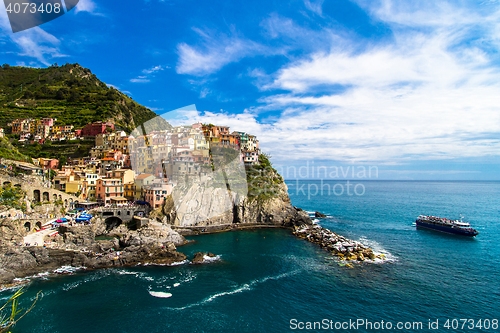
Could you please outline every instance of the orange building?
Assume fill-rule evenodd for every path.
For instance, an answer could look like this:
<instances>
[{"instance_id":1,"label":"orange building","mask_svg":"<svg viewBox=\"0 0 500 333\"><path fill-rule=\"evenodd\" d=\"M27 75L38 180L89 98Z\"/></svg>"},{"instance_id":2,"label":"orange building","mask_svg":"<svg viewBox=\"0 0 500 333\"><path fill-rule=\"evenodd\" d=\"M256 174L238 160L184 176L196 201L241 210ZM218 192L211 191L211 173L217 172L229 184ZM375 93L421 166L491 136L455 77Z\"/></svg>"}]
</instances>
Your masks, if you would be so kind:
<instances>
[{"instance_id":1,"label":"orange building","mask_svg":"<svg viewBox=\"0 0 500 333\"><path fill-rule=\"evenodd\" d=\"M97 180L96 193L96 198L98 202L103 202L107 204L111 202L111 198L122 197L124 196L124 186L122 180L119 178L101 178Z\"/></svg>"}]
</instances>

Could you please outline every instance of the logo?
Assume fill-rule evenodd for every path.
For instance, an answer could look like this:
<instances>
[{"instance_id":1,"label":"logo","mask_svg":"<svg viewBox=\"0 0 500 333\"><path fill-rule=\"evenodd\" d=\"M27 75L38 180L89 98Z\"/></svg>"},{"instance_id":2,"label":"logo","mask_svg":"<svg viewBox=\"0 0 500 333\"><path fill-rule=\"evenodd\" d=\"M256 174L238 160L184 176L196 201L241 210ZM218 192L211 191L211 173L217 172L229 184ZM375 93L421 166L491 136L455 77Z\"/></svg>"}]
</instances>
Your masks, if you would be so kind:
<instances>
[{"instance_id":1,"label":"logo","mask_svg":"<svg viewBox=\"0 0 500 333\"><path fill-rule=\"evenodd\" d=\"M6 9L13 33L23 31L40 25L53 20L63 15L73 9L78 4L79 0L9 0L3 0Z\"/></svg>"}]
</instances>

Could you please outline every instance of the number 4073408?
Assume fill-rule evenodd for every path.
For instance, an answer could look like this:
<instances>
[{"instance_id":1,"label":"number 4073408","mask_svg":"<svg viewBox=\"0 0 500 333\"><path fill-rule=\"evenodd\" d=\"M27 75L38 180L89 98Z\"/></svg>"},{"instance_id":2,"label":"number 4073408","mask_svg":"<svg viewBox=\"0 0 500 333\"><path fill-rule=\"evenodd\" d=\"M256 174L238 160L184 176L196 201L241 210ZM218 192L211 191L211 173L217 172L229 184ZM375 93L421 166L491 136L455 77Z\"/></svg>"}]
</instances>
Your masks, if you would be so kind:
<instances>
[{"instance_id":1,"label":"number 4073408","mask_svg":"<svg viewBox=\"0 0 500 333\"><path fill-rule=\"evenodd\" d=\"M491 329L493 330L497 330L499 326L499 319L481 319L477 320L471 319L449 319L444 323L443 327L447 329L454 329L452 330L461 329L482 329L487 330Z\"/></svg>"},{"instance_id":2,"label":"number 4073408","mask_svg":"<svg viewBox=\"0 0 500 333\"><path fill-rule=\"evenodd\" d=\"M17 14L22 13L29 13L33 14L38 13L46 13L48 14L53 13L57 14L61 12L62 8L61 7L61 3L43 3L39 4L27 2L25 3L10 3L6 8L7 13L13 13Z\"/></svg>"}]
</instances>

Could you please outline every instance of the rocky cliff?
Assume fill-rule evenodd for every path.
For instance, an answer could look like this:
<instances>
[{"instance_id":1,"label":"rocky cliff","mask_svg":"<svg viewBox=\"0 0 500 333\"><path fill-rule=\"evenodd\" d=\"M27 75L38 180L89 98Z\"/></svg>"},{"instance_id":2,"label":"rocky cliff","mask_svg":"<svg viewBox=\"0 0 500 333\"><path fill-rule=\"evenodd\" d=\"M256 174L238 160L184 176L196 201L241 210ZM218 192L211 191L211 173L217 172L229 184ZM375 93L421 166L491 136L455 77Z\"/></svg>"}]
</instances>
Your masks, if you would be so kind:
<instances>
[{"instance_id":1,"label":"rocky cliff","mask_svg":"<svg viewBox=\"0 0 500 333\"><path fill-rule=\"evenodd\" d=\"M207 231L223 229L228 226L262 226L291 227L312 224L311 219L306 212L292 205L287 192L287 186L283 181L278 184L274 184L272 192L263 197L244 195L219 187L202 186L198 183L191 185L178 200L175 193L166 198L164 205L152 214L172 226L177 230L184 233L190 230L203 230Z\"/></svg>"}]
</instances>

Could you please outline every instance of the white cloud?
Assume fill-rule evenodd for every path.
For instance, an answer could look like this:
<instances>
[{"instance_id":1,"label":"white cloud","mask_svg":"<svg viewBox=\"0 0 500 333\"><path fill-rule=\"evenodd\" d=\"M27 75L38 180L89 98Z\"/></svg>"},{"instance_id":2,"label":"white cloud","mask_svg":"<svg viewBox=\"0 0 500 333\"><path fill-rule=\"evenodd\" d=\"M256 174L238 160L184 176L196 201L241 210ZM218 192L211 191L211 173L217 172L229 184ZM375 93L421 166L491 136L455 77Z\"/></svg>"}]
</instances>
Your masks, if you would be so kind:
<instances>
[{"instance_id":1,"label":"white cloud","mask_svg":"<svg viewBox=\"0 0 500 333\"><path fill-rule=\"evenodd\" d=\"M145 74L150 74L170 68L167 66L157 65L159 66L154 66L148 69L144 69L142 72Z\"/></svg>"},{"instance_id":2,"label":"white cloud","mask_svg":"<svg viewBox=\"0 0 500 333\"><path fill-rule=\"evenodd\" d=\"M102 15L102 14L98 12L98 10L97 6L93 0L80 0L75 8L75 14L76 14L80 12L86 12L93 15Z\"/></svg>"},{"instance_id":3,"label":"white cloud","mask_svg":"<svg viewBox=\"0 0 500 333\"><path fill-rule=\"evenodd\" d=\"M144 77L139 77L137 78L131 79L130 82L135 83L149 83L150 81L151 80Z\"/></svg>"},{"instance_id":4,"label":"white cloud","mask_svg":"<svg viewBox=\"0 0 500 333\"><path fill-rule=\"evenodd\" d=\"M0 10L0 28L3 35L8 37L20 50L19 55L34 58L39 62L45 65L50 65L53 58L65 57L67 55L62 54L59 49L60 42L58 38L48 33L39 27L35 27L24 31L13 34L8 19L7 13Z\"/></svg>"},{"instance_id":5,"label":"white cloud","mask_svg":"<svg viewBox=\"0 0 500 333\"><path fill-rule=\"evenodd\" d=\"M377 19L389 24L393 32L393 39L379 44L369 44L345 39L341 48L334 44L329 51L320 50L303 59L292 62L274 74L275 80L264 88L290 91L262 99L264 110L284 110L279 117L262 126L265 130L260 131L263 144L267 146L273 156L279 159L326 159L361 162L366 161L401 163L418 159L434 160L498 155L500 150L500 84L497 79L500 69L495 63L496 50L489 52L478 40L494 41L499 30L495 19L498 15L498 8L487 14L441 4L437 6L394 5L389 1L382 1L379 7L370 7L369 11ZM327 93L318 95L318 88ZM486 33L478 36L477 31Z\"/></svg>"},{"instance_id":6,"label":"white cloud","mask_svg":"<svg viewBox=\"0 0 500 333\"><path fill-rule=\"evenodd\" d=\"M176 69L178 74L204 75L213 73L228 64L239 60L244 57L262 53L264 48L259 44L247 39L239 37L234 31L231 36L223 34L216 37L211 33L194 28L193 30L203 39L202 46L191 46L185 43L181 43L177 46L179 58L179 62Z\"/></svg>"},{"instance_id":7,"label":"white cloud","mask_svg":"<svg viewBox=\"0 0 500 333\"><path fill-rule=\"evenodd\" d=\"M306 8L312 11L321 16L322 14L322 7L324 0L318 0L314 1L308 0L304 0L304 5L305 3Z\"/></svg>"},{"instance_id":8,"label":"white cloud","mask_svg":"<svg viewBox=\"0 0 500 333\"><path fill-rule=\"evenodd\" d=\"M142 70L143 75L137 76L137 77L130 80L130 82L135 83L148 83L151 81L151 77L152 77L156 76L154 74L160 71L162 71L170 67L167 66L158 65L147 69Z\"/></svg>"}]
</instances>

